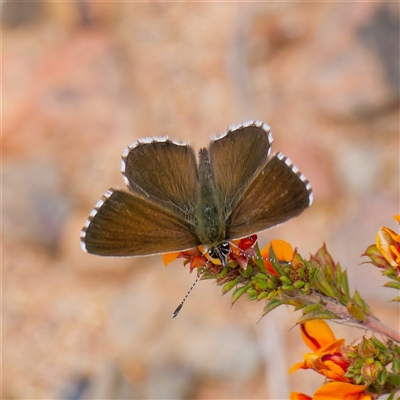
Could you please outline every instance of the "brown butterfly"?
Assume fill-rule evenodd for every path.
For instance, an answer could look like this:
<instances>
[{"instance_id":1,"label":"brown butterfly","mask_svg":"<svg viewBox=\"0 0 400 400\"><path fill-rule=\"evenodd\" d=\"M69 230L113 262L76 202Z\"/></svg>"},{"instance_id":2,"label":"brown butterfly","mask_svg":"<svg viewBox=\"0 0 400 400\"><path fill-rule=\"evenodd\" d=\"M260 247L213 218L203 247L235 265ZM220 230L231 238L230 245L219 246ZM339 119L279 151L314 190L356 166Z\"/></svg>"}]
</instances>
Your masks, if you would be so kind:
<instances>
[{"instance_id":1,"label":"brown butterfly","mask_svg":"<svg viewBox=\"0 0 400 400\"><path fill-rule=\"evenodd\" d=\"M200 149L197 160L193 148L186 144L173 141L167 138L153 138L140 140L127 147L122 156L121 171L130 192L110 188L98 202L90 214L81 233L82 248L89 253L105 256L140 256L179 251L203 245L212 257L218 257L222 264L226 265L229 252L229 241L247 236L267 229L298 215L312 204L312 189L306 177L281 152L269 157L272 139L269 125L256 120L232 128L211 141L208 148Z\"/></svg>"}]
</instances>

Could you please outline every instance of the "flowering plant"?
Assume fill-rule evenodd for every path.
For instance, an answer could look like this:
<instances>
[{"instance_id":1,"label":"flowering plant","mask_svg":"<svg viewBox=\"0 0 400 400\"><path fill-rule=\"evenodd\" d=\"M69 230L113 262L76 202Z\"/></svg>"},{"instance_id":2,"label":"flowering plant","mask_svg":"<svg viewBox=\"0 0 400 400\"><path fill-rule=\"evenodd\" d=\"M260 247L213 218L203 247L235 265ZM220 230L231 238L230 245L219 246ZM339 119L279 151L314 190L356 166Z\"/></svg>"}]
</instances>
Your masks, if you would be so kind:
<instances>
[{"instance_id":1,"label":"flowering plant","mask_svg":"<svg viewBox=\"0 0 400 400\"><path fill-rule=\"evenodd\" d=\"M347 274L333 259L329 253L325 244L306 261L290 244L281 240L274 240L261 251L258 246L256 234L252 236L229 243L228 265L223 266L219 260L213 258L202 248L162 256L166 265L177 258L184 258L184 263L190 265L190 270L198 269L198 279L214 279L217 284L222 286L222 294L232 292L232 305L243 296L252 301L265 301L263 316L280 305L291 305L302 312L302 316L297 320L303 340L312 352L304 354L304 360L291 367L290 373L300 369L311 369L325 377L325 383L311 396L295 392L291 394L291 400L331 400L335 399L358 400L373 400L384 394L389 394L388 400L399 399L400 383L400 333L384 325L373 313L371 309L358 291L350 292ZM389 228L383 227L378 230L375 244L368 247L364 255L369 258L368 262L382 270L382 274L390 280L383 286L400 290L400 235ZM373 336L369 338L364 337L356 344L346 345L344 339L336 339L332 331L325 320L331 320L359 327L381 335L381 340ZM392 301L400 301L400 296L396 296ZM176 316L183 304L183 302L174 314ZM400 223L400 214L395 219Z\"/></svg>"}]
</instances>

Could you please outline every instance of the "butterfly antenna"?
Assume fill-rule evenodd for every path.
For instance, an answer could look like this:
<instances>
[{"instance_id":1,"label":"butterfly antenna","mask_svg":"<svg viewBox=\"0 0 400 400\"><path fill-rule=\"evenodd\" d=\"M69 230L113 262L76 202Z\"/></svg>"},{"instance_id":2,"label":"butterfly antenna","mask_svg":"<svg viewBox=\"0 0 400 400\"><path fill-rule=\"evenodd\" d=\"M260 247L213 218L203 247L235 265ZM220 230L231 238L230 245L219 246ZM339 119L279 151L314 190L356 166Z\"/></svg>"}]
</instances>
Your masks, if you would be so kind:
<instances>
[{"instance_id":1,"label":"butterfly antenna","mask_svg":"<svg viewBox=\"0 0 400 400\"><path fill-rule=\"evenodd\" d=\"M202 276L202 272L198 274L194 282L190 288L180 304L175 310L172 315L173 319L174 318L178 315L182 308L186 300L195 286Z\"/></svg>"}]
</instances>

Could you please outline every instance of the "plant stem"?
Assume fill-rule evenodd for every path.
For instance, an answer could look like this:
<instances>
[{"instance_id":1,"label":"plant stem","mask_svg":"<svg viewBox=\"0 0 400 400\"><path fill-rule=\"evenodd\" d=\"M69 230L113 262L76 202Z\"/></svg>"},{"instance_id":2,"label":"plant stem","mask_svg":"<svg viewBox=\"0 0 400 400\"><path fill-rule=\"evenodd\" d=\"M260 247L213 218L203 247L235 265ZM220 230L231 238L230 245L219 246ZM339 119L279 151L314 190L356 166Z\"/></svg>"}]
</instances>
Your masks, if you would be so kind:
<instances>
[{"instance_id":1,"label":"plant stem","mask_svg":"<svg viewBox=\"0 0 400 400\"><path fill-rule=\"evenodd\" d=\"M318 296L314 294L306 297L310 300L315 303L321 303L321 299L324 305L325 309L330 311L339 317L340 322L353 325L362 329L367 329L372 331L376 333L379 333L399 343L400 343L400 332L397 331L383 324L380 320L373 316L369 316L363 321L358 320L352 316L344 305L337 303L333 300L327 297L323 296Z\"/></svg>"}]
</instances>

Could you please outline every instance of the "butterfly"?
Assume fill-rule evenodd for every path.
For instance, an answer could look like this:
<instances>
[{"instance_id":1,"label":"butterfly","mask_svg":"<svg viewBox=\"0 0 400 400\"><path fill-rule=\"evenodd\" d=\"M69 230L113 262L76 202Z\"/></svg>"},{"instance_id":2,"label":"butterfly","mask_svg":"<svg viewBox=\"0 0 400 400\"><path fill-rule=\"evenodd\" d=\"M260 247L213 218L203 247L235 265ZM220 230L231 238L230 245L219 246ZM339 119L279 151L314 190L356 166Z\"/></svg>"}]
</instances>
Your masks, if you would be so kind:
<instances>
[{"instance_id":1,"label":"butterfly","mask_svg":"<svg viewBox=\"0 0 400 400\"><path fill-rule=\"evenodd\" d=\"M307 179L289 159L279 152L271 156L272 135L269 125L259 121L251 121L228 129L225 133L211 140L209 147L200 149L197 158L193 148L187 144L174 141L167 137L142 139L128 146L122 154L121 171L129 191L109 189L97 203L88 218L81 232L81 246L86 252L103 256L141 256L182 251L202 245L211 257L218 258L223 266L227 265L231 240L245 237L280 224L298 215L312 204L313 196L311 186Z\"/></svg>"}]
</instances>

